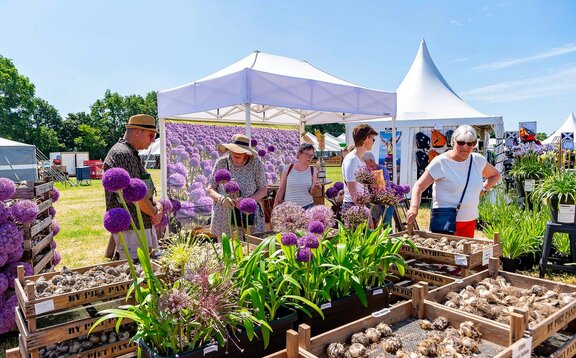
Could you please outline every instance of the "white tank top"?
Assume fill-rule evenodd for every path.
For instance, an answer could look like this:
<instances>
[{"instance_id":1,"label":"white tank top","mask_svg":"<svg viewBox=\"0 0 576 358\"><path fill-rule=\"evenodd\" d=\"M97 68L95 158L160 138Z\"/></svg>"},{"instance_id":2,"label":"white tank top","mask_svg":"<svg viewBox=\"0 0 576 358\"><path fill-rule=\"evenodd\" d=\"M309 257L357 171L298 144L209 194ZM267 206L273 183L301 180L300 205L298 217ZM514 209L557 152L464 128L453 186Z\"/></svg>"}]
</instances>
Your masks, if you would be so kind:
<instances>
[{"instance_id":1,"label":"white tank top","mask_svg":"<svg viewBox=\"0 0 576 358\"><path fill-rule=\"evenodd\" d=\"M309 192L312 184L312 177L310 168L307 168L303 171L299 171L292 167L292 169L288 175L287 180L284 201L292 202L302 207L309 205L313 203L313 198Z\"/></svg>"}]
</instances>

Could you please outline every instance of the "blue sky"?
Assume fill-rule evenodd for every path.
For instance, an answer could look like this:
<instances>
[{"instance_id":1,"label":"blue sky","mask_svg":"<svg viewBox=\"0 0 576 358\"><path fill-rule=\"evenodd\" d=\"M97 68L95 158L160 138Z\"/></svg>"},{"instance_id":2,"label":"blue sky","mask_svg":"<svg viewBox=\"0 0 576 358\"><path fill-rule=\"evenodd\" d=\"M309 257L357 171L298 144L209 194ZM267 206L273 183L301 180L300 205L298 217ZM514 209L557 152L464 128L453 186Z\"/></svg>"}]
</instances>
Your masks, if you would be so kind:
<instances>
[{"instance_id":1,"label":"blue sky","mask_svg":"<svg viewBox=\"0 0 576 358\"><path fill-rule=\"evenodd\" d=\"M0 0L0 55L11 58L21 73L29 77L36 86L37 94L55 106L63 116L70 112L89 111L89 106L108 89L124 94L144 94L151 90L162 90L202 78L244 57L255 50L306 60L325 71L354 83L373 88L394 91L410 67L422 38L426 41L433 59L449 84L465 100L482 113L504 116L506 130L517 130L519 121L538 121L538 131L552 133L572 111L576 113L576 1L543 0L459 1L249 1L56 1Z\"/></svg>"}]
</instances>

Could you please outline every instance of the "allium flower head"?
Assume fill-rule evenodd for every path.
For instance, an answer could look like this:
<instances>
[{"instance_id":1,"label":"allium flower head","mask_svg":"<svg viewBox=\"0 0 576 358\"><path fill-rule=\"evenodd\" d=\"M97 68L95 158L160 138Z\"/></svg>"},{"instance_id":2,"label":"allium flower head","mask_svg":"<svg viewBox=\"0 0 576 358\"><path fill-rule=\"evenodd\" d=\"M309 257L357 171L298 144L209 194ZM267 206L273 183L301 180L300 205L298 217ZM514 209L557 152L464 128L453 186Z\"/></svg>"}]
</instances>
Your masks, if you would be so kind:
<instances>
[{"instance_id":1,"label":"allium flower head","mask_svg":"<svg viewBox=\"0 0 576 358\"><path fill-rule=\"evenodd\" d=\"M17 277L17 267L21 265L24 266L25 276L28 276L33 275L33 270L32 266L28 263L19 261L14 263L10 265L5 269L4 273L7 277L9 281L8 282L9 287L14 287L14 281Z\"/></svg>"},{"instance_id":2,"label":"allium flower head","mask_svg":"<svg viewBox=\"0 0 576 358\"><path fill-rule=\"evenodd\" d=\"M202 175L198 175L197 177L196 175L195 182L199 182L206 185L207 181L206 177Z\"/></svg>"},{"instance_id":3,"label":"allium flower head","mask_svg":"<svg viewBox=\"0 0 576 358\"><path fill-rule=\"evenodd\" d=\"M5 265L7 263L8 259L8 253L0 251L0 267ZM1 293L0 295L1 297ZM0 306L1 308L1 304Z\"/></svg>"},{"instance_id":4,"label":"allium flower head","mask_svg":"<svg viewBox=\"0 0 576 358\"><path fill-rule=\"evenodd\" d=\"M258 154L260 157L264 157L266 155L266 151L264 149L260 149L258 150Z\"/></svg>"},{"instance_id":5,"label":"allium flower head","mask_svg":"<svg viewBox=\"0 0 576 358\"><path fill-rule=\"evenodd\" d=\"M52 197L51 199L53 203L57 202L59 200L60 194L58 189L54 187L52 190Z\"/></svg>"},{"instance_id":6,"label":"allium flower head","mask_svg":"<svg viewBox=\"0 0 576 358\"><path fill-rule=\"evenodd\" d=\"M56 211L54 207L50 207L48 210L49 215L53 217L53 219L56 215Z\"/></svg>"},{"instance_id":7,"label":"allium flower head","mask_svg":"<svg viewBox=\"0 0 576 358\"><path fill-rule=\"evenodd\" d=\"M15 308L18 304L17 295L12 295L4 302L3 308L0 312L0 335L8 332L16 328L15 316L14 312Z\"/></svg>"},{"instance_id":8,"label":"allium flower head","mask_svg":"<svg viewBox=\"0 0 576 358\"><path fill-rule=\"evenodd\" d=\"M311 260L312 256L312 254L310 248L306 247L305 247L300 248L300 249L296 255L296 260L300 262L308 262Z\"/></svg>"},{"instance_id":9,"label":"allium flower head","mask_svg":"<svg viewBox=\"0 0 576 358\"><path fill-rule=\"evenodd\" d=\"M340 182L335 182L333 185L333 187L337 189L338 191L343 190L344 190L344 183Z\"/></svg>"},{"instance_id":10,"label":"allium flower head","mask_svg":"<svg viewBox=\"0 0 576 358\"><path fill-rule=\"evenodd\" d=\"M324 228L330 228L334 227L335 223L334 212L333 210L324 205L315 205L306 210L305 214L307 222L320 221L324 226Z\"/></svg>"},{"instance_id":11,"label":"allium flower head","mask_svg":"<svg viewBox=\"0 0 576 358\"><path fill-rule=\"evenodd\" d=\"M0 225L8 221L10 214L10 210L3 201L0 201Z\"/></svg>"},{"instance_id":12,"label":"allium flower head","mask_svg":"<svg viewBox=\"0 0 576 358\"><path fill-rule=\"evenodd\" d=\"M377 205L390 206L394 206L398 204L401 199L403 199L403 194L398 194L395 189L387 188L377 188L372 191L370 198L370 202Z\"/></svg>"},{"instance_id":13,"label":"allium flower head","mask_svg":"<svg viewBox=\"0 0 576 358\"><path fill-rule=\"evenodd\" d=\"M172 205L172 212L176 212L180 210L181 206L181 202L176 199L169 199Z\"/></svg>"},{"instance_id":14,"label":"allium flower head","mask_svg":"<svg viewBox=\"0 0 576 358\"><path fill-rule=\"evenodd\" d=\"M169 222L168 217L166 213L163 213L161 219L159 223L155 225L156 228L160 230L164 230L168 225Z\"/></svg>"},{"instance_id":15,"label":"allium flower head","mask_svg":"<svg viewBox=\"0 0 576 358\"><path fill-rule=\"evenodd\" d=\"M271 153L275 151L275 147L272 145L271 145L267 148L269 153L270 151Z\"/></svg>"},{"instance_id":16,"label":"allium flower head","mask_svg":"<svg viewBox=\"0 0 576 358\"><path fill-rule=\"evenodd\" d=\"M234 194L239 192L239 186L237 182L235 181L228 181L224 186L225 190L227 194Z\"/></svg>"},{"instance_id":17,"label":"allium flower head","mask_svg":"<svg viewBox=\"0 0 576 358\"><path fill-rule=\"evenodd\" d=\"M293 246L297 244L298 243L298 239L296 235L295 234L291 232L288 232L283 234L281 240L283 245L286 246Z\"/></svg>"},{"instance_id":18,"label":"allium flower head","mask_svg":"<svg viewBox=\"0 0 576 358\"><path fill-rule=\"evenodd\" d=\"M318 237L314 234L307 234L303 239L303 246L304 246L311 249L315 249L319 247L319 241Z\"/></svg>"},{"instance_id":19,"label":"allium flower head","mask_svg":"<svg viewBox=\"0 0 576 358\"><path fill-rule=\"evenodd\" d=\"M104 225L107 230L112 233L116 233L127 230L130 226L131 217L128 211L123 208L113 208L106 212L104 216Z\"/></svg>"},{"instance_id":20,"label":"allium flower head","mask_svg":"<svg viewBox=\"0 0 576 358\"><path fill-rule=\"evenodd\" d=\"M195 210L196 210L203 213L209 213L212 209L213 200L209 197L208 196L204 196L199 199L199 200L195 202Z\"/></svg>"},{"instance_id":21,"label":"allium flower head","mask_svg":"<svg viewBox=\"0 0 576 358\"><path fill-rule=\"evenodd\" d=\"M102 184L105 190L114 192L115 191L122 190L127 187L130 183L130 175L125 169L121 168L110 168L103 173L102 180Z\"/></svg>"},{"instance_id":22,"label":"allium flower head","mask_svg":"<svg viewBox=\"0 0 576 358\"><path fill-rule=\"evenodd\" d=\"M16 191L16 187L13 181L7 178L0 178L0 201L2 201L10 199L14 195Z\"/></svg>"},{"instance_id":23,"label":"allium flower head","mask_svg":"<svg viewBox=\"0 0 576 358\"><path fill-rule=\"evenodd\" d=\"M55 239L53 239L50 244L51 249L55 249L57 248L57 244Z\"/></svg>"},{"instance_id":24,"label":"allium flower head","mask_svg":"<svg viewBox=\"0 0 576 358\"><path fill-rule=\"evenodd\" d=\"M366 205L370 203L371 201L371 196L369 192L357 192L352 195L353 197L354 203L358 205Z\"/></svg>"},{"instance_id":25,"label":"allium flower head","mask_svg":"<svg viewBox=\"0 0 576 358\"><path fill-rule=\"evenodd\" d=\"M375 176L369 168L365 166L359 168L354 172L356 181L357 182L364 185L372 185L376 184L376 178Z\"/></svg>"},{"instance_id":26,"label":"allium flower head","mask_svg":"<svg viewBox=\"0 0 576 358\"><path fill-rule=\"evenodd\" d=\"M311 233L316 234L320 234L320 235L324 233L325 228L323 223L319 221L312 221L308 226L308 231Z\"/></svg>"},{"instance_id":27,"label":"allium flower head","mask_svg":"<svg viewBox=\"0 0 576 358\"><path fill-rule=\"evenodd\" d=\"M370 212L368 208L364 206L352 206L343 210L341 216L343 220L345 225L352 228L355 228L362 223L368 220Z\"/></svg>"},{"instance_id":28,"label":"allium flower head","mask_svg":"<svg viewBox=\"0 0 576 358\"><path fill-rule=\"evenodd\" d=\"M5 274L0 273L0 295L1 297L8 288L8 279ZM0 305L0 309L1 309L3 305Z\"/></svg>"},{"instance_id":29,"label":"allium flower head","mask_svg":"<svg viewBox=\"0 0 576 358\"><path fill-rule=\"evenodd\" d=\"M201 198L205 196L205 190L202 188L198 188L193 190L192 190L189 195L190 201L196 202Z\"/></svg>"},{"instance_id":30,"label":"allium flower head","mask_svg":"<svg viewBox=\"0 0 576 358\"><path fill-rule=\"evenodd\" d=\"M195 167L199 166L200 162L200 160L196 157L192 157L189 162L190 164L190 166Z\"/></svg>"},{"instance_id":31,"label":"allium flower head","mask_svg":"<svg viewBox=\"0 0 576 358\"><path fill-rule=\"evenodd\" d=\"M173 288L171 291L165 292L159 297L158 308L162 311L175 315L179 315L179 313L184 311L192 305L192 299L186 291Z\"/></svg>"},{"instance_id":32,"label":"allium flower head","mask_svg":"<svg viewBox=\"0 0 576 358\"><path fill-rule=\"evenodd\" d=\"M250 198L243 198L245 199L241 199L239 205L239 209L240 211L245 213L252 214L256 212L258 206L256 201L254 199Z\"/></svg>"},{"instance_id":33,"label":"allium flower head","mask_svg":"<svg viewBox=\"0 0 576 358\"><path fill-rule=\"evenodd\" d=\"M60 225L57 220L53 220L51 224L53 236L55 236L59 234L61 228Z\"/></svg>"},{"instance_id":34,"label":"allium flower head","mask_svg":"<svg viewBox=\"0 0 576 358\"><path fill-rule=\"evenodd\" d=\"M231 179L231 175L229 171L225 169L219 169L215 171L214 176L214 181L219 184L221 183L224 184L230 181Z\"/></svg>"},{"instance_id":35,"label":"allium flower head","mask_svg":"<svg viewBox=\"0 0 576 358\"><path fill-rule=\"evenodd\" d=\"M333 187L328 188L325 193L326 197L329 199L335 199L338 194L339 190L333 186Z\"/></svg>"},{"instance_id":36,"label":"allium flower head","mask_svg":"<svg viewBox=\"0 0 576 358\"><path fill-rule=\"evenodd\" d=\"M11 253L17 250L18 246L21 246L23 242L23 234L15 224L9 221L8 221L0 226L0 252Z\"/></svg>"},{"instance_id":37,"label":"allium flower head","mask_svg":"<svg viewBox=\"0 0 576 358\"><path fill-rule=\"evenodd\" d=\"M173 209L173 207L172 202L168 199L160 199L159 201L163 208L163 212L167 213L171 213Z\"/></svg>"},{"instance_id":38,"label":"allium flower head","mask_svg":"<svg viewBox=\"0 0 576 358\"><path fill-rule=\"evenodd\" d=\"M14 204L11 208L11 214L13 219L18 222L23 223L29 223L33 222L36 218L39 212L38 207L36 203L30 200L20 200Z\"/></svg>"},{"instance_id":39,"label":"allium flower head","mask_svg":"<svg viewBox=\"0 0 576 358\"><path fill-rule=\"evenodd\" d=\"M132 203L137 202L141 200L147 195L148 189L144 181L138 178L131 178L128 186L122 190L122 194L125 200ZM175 175L180 175L178 174L172 174Z\"/></svg>"},{"instance_id":40,"label":"allium flower head","mask_svg":"<svg viewBox=\"0 0 576 358\"><path fill-rule=\"evenodd\" d=\"M282 232L292 232L301 229L306 228L307 226L304 209L295 203L289 202L284 202L272 209L271 222L275 231Z\"/></svg>"},{"instance_id":41,"label":"allium flower head","mask_svg":"<svg viewBox=\"0 0 576 358\"><path fill-rule=\"evenodd\" d=\"M53 257L52 260L52 264L53 266L57 266L61 261L61 256L58 251L54 251Z\"/></svg>"},{"instance_id":42,"label":"allium flower head","mask_svg":"<svg viewBox=\"0 0 576 358\"><path fill-rule=\"evenodd\" d=\"M178 189L182 188L185 184L186 182L186 178L180 174L176 173L171 175L170 175L168 179L168 185L171 187L178 188Z\"/></svg>"},{"instance_id":43,"label":"allium flower head","mask_svg":"<svg viewBox=\"0 0 576 358\"><path fill-rule=\"evenodd\" d=\"M13 252L7 253L7 260L5 261L5 265L9 265L14 263L20 261L23 256L24 252L23 244L19 244Z\"/></svg>"},{"instance_id":44,"label":"allium flower head","mask_svg":"<svg viewBox=\"0 0 576 358\"><path fill-rule=\"evenodd\" d=\"M258 144L257 140L255 139L251 139L251 146L254 147Z\"/></svg>"}]
</instances>

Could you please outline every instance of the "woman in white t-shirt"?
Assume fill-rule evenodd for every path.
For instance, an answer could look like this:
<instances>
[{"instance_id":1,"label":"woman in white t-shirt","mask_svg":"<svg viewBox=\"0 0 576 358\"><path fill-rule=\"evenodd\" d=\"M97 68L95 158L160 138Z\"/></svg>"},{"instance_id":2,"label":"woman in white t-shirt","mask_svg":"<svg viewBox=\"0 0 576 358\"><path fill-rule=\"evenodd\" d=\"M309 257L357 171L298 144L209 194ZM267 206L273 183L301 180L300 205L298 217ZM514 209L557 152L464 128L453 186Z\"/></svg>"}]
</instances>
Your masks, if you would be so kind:
<instances>
[{"instance_id":1,"label":"woman in white t-shirt","mask_svg":"<svg viewBox=\"0 0 576 358\"><path fill-rule=\"evenodd\" d=\"M355 127L353 131L353 137L355 149L345 156L342 163L342 176L345 182L344 193L344 206L349 206L354 205L354 196L358 193L362 193L364 190L364 186L356 181L355 173L358 168L367 166L366 165L362 158L366 152L372 149L375 139L378 134L370 125L362 124Z\"/></svg>"},{"instance_id":2,"label":"woman in white t-shirt","mask_svg":"<svg viewBox=\"0 0 576 358\"><path fill-rule=\"evenodd\" d=\"M300 145L297 151L297 162L287 167L281 175L280 185L274 201L274 207L285 201L295 203L305 209L313 206L313 198L311 194L312 189L318 190L322 187L318 180L318 174L316 169L310 166L311 161L314 157L314 149L313 144L305 143Z\"/></svg>"},{"instance_id":3,"label":"woman in white t-shirt","mask_svg":"<svg viewBox=\"0 0 576 358\"><path fill-rule=\"evenodd\" d=\"M487 162L486 158L479 154L472 151L477 142L477 133L470 125L462 125L453 133L451 141L453 149L435 157L427 167L424 173L418 180L414 186L412 192L411 206L407 213L407 223L413 223L417 215L423 191L433 184L433 199L432 208L447 207L457 207L465 187L469 169L470 167L470 176L468 185L456 218L456 231L454 235L473 238L475 230L476 220L478 216L478 206L480 196L490 190L500 179L500 174L496 168ZM472 159L472 167L469 166Z\"/></svg>"}]
</instances>

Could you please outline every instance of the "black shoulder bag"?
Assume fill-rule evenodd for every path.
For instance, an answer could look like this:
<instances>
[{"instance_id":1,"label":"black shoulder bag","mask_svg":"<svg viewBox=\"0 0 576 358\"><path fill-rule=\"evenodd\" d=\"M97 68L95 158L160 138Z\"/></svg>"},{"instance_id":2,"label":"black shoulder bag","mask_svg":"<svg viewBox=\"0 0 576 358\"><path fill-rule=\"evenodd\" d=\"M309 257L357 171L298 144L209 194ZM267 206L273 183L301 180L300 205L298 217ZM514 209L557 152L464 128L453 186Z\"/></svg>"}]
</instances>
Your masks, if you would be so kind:
<instances>
[{"instance_id":1,"label":"black shoulder bag","mask_svg":"<svg viewBox=\"0 0 576 358\"><path fill-rule=\"evenodd\" d=\"M430 231L436 233L450 234L454 234L456 230L456 218L466 191L468 184L473 160L472 153L470 156L470 163L468 171L467 179L462 195L458 204L456 208L447 207L435 208L431 208L430 223Z\"/></svg>"}]
</instances>

